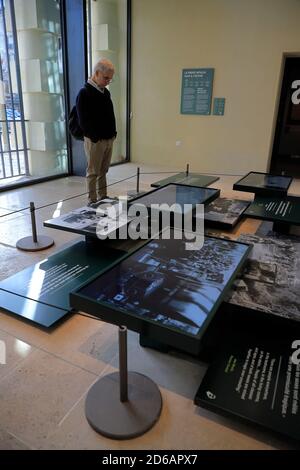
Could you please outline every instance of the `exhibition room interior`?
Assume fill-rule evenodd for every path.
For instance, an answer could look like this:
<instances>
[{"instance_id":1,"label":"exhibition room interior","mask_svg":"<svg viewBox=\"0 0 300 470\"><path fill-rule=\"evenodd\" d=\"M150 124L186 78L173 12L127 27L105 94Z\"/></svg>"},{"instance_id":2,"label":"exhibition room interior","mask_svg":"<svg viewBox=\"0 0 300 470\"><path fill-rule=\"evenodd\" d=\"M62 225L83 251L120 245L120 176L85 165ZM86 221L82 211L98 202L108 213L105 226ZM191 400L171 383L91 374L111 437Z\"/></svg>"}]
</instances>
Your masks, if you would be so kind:
<instances>
[{"instance_id":1,"label":"exhibition room interior","mask_svg":"<svg viewBox=\"0 0 300 470\"><path fill-rule=\"evenodd\" d=\"M300 33L299 28L300 6L299 0L185 0L0 0L0 437L0 450L274 450L299 449L300 435ZM69 116L78 94L101 57L110 60L115 68L113 80L107 84L113 102L117 132L107 179L107 197L90 206L88 199L84 142L73 137L69 129Z\"/></svg>"}]
</instances>

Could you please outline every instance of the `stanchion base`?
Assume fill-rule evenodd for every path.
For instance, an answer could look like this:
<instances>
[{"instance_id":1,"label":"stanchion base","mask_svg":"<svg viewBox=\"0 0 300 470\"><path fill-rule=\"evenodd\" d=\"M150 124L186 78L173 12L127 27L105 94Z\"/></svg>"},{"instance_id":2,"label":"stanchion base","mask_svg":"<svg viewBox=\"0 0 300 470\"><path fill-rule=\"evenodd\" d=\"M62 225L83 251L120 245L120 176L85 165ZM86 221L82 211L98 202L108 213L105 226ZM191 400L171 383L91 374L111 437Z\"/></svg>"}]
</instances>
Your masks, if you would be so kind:
<instances>
[{"instance_id":1,"label":"stanchion base","mask_svg":"<svg viewBox=\"0 0 300 470\"><path fill-rule=\"evenodd\" d=\"M128 401L124 402L120 402L120 389L119 372L115 372L107 375L98 380L91 388L88 393L85 404L85 411L87 420L94 430L107 437L120 440L129 439L142 435L152 427L156 422L160 415L162 407L162 398L158 387L152 380L141 374L134 372L128 372Z\"/></svg>"},{"instance_id":2,"label":"stanchion base","mask_svg":"<svg viewBox=\"0 0 300 470\"><path fill-rule=\"evenodd\" d=\"M54 240L51 237L43 235L39 235L37 238L37 242L34 242L32 236L25 237L21 239L16 243L16 247L21 250L26 251L40 251L50 247L54 244Z\"/></svg>"}]
</instances>

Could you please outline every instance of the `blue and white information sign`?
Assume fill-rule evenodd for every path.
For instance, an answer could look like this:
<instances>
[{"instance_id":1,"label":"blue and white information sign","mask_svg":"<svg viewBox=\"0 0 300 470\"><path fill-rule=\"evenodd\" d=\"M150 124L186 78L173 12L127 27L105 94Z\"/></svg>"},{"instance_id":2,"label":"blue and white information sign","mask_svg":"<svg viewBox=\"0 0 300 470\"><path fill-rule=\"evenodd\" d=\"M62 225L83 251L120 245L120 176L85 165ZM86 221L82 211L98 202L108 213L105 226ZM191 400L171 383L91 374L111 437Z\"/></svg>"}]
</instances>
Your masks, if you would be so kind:
<instances>
[{"instance_id":1,"label":"blue and white information sign","mask_svg":"<svg viewBox=\"0 0 300 470\"><path fill-rule=\"evenodd\" d=\"M225 105L225 98L214 98L213 111L213 115L224 115Z\"/></svg>"},{"instance_id":2,"label":"blue and white information sign","mask_svg":"<svg viewBox=\"0 0 300 470\"><path fill-rule=\"evenodd\" d=\"M211 115L211 106L214 69L212 68L202 68L198 69L182 69L181 110L181 114Z\"/></svg>"}]
</instances>

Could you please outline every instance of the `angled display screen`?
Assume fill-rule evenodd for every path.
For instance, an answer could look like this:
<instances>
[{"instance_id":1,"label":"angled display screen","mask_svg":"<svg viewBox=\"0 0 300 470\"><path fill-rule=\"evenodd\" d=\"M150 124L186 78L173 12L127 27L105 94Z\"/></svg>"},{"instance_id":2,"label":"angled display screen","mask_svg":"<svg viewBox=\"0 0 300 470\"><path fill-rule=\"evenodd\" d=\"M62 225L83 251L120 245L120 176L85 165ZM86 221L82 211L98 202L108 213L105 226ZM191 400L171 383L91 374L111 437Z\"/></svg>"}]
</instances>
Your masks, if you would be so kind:
<instances>
[{"instance_id":1,"label":"angled display screen","mask_svg":"<svg viewBox=\"0 0 300 470\"><path fill-rule=\"evenodd\" d=\"M98 316L108 322L127 326L135 331L144 332L146 323L156 327L152 330L160 340L192 353L197 353L199 346L199 340L205 331L222 299L225 292L230 285L250 250L249 245L222 239L206 237L202 248L197 250L186 250L184 239L176 239L157 239L149 241L139 249L71 295L71 304L76 308Z\"/></svg>"},{"instance_id":2,"label":"angled display screen","mask_svg":"<svg viewBox=\"0 0 300 470\"><path fill-rule=\"evenodd\" d=\"M208 203L218 197L220 193L218 189L189 186L178 184L169 184L167 185L149 192L147 194L129 201L129 205L136 204L142 204L148 207L152 204L161 204L165 203L169 205L178 204L184 209L184 205L188 204L192 205Z\"/></svg>"},{"instance_id":3,"label":"angled display screen","mask_svg":"<svg viewBox=\"0 0 300 470\"><path fill-rule=\"evenodd\" d=\"M189 185L194 186L205 187L213 183L219 179L219 177L204 175L199 174L195 173L191 173L187 174L182 172L164 179L158 181L151 184L152 187L160 187L166 185L170 183L179 183L183 185Z\"/></svg>"},{"instance_id":4,"label":"angled display screen","mask_svg":"<svg viewBox=\"0 0 300 470\"><path fill-rule=\"evenodd\" d=\"M250 172L245 176L234 184L233 187L234 190L257 193L269 193L267 192L286 194L289 187L292 181L292 177L277 175L273 175L265 173L254 172Z\"/></svg>"},{"instance_id":5,"label":"angled display screen","mask_svg":"<svg viewBox=\"0 0 300 470\"><path fill-rule=\"evenodd\" d=\"M247 209L244 214L248 217L257 218L264 220L267 220L275 222L282 222L288 224L296 225L300 225L300 198L296 196L290 196L282 198L276 197L268 197L256 196L255 199Z\"/></svg>"}]
</instances>

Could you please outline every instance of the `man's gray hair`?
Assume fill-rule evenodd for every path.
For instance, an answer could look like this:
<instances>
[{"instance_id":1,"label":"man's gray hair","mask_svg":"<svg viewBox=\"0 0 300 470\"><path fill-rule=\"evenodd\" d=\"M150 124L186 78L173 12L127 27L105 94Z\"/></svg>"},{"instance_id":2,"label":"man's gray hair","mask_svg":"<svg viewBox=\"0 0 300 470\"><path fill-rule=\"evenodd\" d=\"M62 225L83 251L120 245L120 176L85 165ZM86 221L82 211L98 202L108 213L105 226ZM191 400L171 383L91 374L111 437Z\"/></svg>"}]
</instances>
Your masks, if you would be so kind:
<instances>
[{"instance_id":1,"label":"man's gray hair","mask_svg":"<svg viewBox=\"0 0 300 470\"><path fill-rule=\"evenodd\" d=\"M97 71L101 71L103 73L111 72L112 70L114 73L114 66L110 60L103 58L96 63L93 69L93 73L94 75Z\"/></svg>"}]
</instances>

